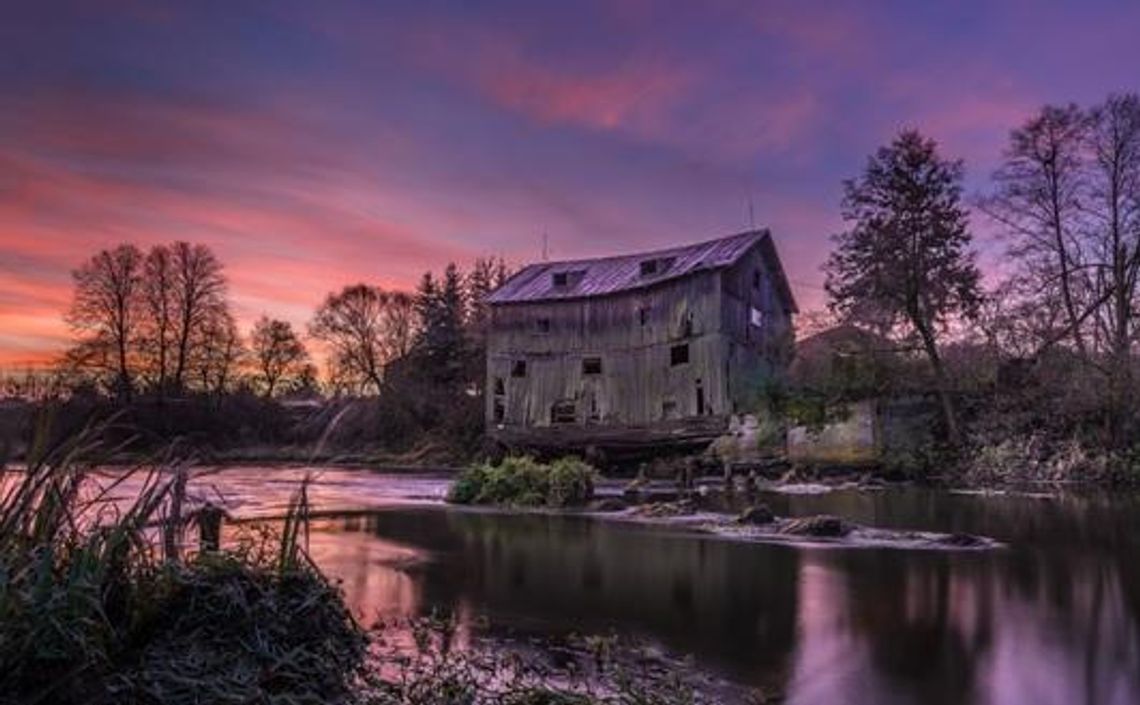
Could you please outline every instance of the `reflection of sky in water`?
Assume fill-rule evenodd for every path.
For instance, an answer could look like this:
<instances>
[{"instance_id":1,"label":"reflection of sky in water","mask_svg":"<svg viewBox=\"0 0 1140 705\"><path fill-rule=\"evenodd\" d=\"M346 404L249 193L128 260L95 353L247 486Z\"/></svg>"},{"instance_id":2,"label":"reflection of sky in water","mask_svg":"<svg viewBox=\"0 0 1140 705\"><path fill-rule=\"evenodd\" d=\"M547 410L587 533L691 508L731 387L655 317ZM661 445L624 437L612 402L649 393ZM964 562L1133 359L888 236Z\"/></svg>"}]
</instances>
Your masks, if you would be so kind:
<instances>
[{"instance_id":1,"label":"reflection of sky in water","mask_svg":"<svg viewBox=\"0 0 1140 705\"><path fill-rule=\"evenodd\" d=\"M494 630L520 634L619 633L643 636L741 682L782 690L794 705L833 705L842 703L1112 705L1140 702L1140 565L1133 559L1140 544L1140 512L1133 500L984 498L918 492L779 497L770 500L778 514L837 513L867 525L981 533L1009 543L1009 549L979 552L809 549L737 542L683 534L667 527L624 526L572 516L520 516L444 510L438 506L445 480L329 469L318 476L309 496L316 511L372 508L376 511L319 516L312 524L310 551L327 573L339 580L352 607L363 622L425 614L436 608L459 615L464 642L476 631L477 617L488 617ZM243 517L279 515L305 471L241 469L198 479L192 490L203 496L212 484L229 499L230 512Z\"/></svg>"}]
</instances>

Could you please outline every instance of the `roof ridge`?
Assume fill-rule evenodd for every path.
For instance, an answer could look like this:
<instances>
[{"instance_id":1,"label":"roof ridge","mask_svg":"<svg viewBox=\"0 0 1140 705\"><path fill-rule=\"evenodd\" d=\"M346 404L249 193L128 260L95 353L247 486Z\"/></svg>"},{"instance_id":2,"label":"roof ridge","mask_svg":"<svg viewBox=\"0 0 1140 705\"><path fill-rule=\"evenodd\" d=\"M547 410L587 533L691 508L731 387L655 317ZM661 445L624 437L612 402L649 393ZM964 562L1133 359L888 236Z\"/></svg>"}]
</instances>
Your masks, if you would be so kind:
<instances>
[{"instance_id":1,"label":"roof ridge","mask_svg":"<svg viewBox=\"0 0 1140 705\"><path fill-rule=\"evenodd\" d=\"M747 236L754 236L760 238L770 235L770 231L766 228L757 228L686 245L681 245L645 251L632 252L598 257L537 262L526 265L520 271L536 267L552 267L575 264L586 264L665 254L696 249Z\"/></svg>"}]
</instances>

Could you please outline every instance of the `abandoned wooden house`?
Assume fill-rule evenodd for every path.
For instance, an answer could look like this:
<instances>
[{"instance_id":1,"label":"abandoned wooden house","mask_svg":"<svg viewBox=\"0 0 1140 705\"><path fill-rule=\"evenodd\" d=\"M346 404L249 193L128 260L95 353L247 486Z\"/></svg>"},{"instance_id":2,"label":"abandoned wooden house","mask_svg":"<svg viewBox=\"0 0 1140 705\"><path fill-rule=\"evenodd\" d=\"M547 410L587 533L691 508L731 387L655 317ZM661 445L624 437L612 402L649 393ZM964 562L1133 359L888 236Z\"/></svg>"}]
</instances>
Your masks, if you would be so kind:
<instances>
[{"instance_id":1,"label":"abandoned wooden house","mask_svg":"<svg viewBox=\"0 0 1140 705\"><path fill-rule=\"evenodd\" d=\"M792 315L798 311L769 231L761 230L668 250L597 259L530 264L514 275L488 298L491 312L488 340L486 412L490 437L508 447L621 449L656 444L691 445L709 441L724 431L732 414L754 411L767 385L784 374L793 344Z\"/></svg>"}]
</instances>

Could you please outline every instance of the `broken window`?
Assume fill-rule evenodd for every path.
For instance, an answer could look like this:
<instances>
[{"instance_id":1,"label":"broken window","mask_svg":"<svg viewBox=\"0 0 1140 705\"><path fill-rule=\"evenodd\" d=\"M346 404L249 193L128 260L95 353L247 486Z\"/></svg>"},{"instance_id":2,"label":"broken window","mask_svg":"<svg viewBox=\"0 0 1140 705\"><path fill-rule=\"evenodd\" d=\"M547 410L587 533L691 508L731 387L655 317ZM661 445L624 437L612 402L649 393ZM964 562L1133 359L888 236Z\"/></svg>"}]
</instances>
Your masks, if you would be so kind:
<instances>
[{"instance_id":1,"label":"broken window","mask_svg":"<svg viewBox=\"0 0 1140 705\"><path fill-rule=\"evenodd\" d=\"M764 320L764 316L763 312L755 308L750 308L750 322L752 326L758 327L763 327Z\"/></svg>"},{"instance_id":2,"label":"broken window","mask_svg":"<svg viewBox=\"0 0 1140 705\"><path fill-rule=\"evenodd\" d=\"M516 378L525 378L527 375L527 365L526 360L516 360L512 362L511 371L511 377Z\"/></svg>"},{"instance_id":3,"label":"broken window","mask_svg":"<svg viewBox=\"0 0 1140 705\"><path fill-rule=\"evenodd\" d=\"M676 257L667 257L665 258L656 258L640 261L640 276L645 277L654 276L665 272L674 264Z\"/></svg>"},{"instance_id":4,"label":"broken window","mask_svg":"<svg viewBox=\"0 0 1140 705\"><path fill-rule=\"evenodd\" d=\"M551 408L551 424L571 424L576 422L576 403L572 400L563 400L554 403Z\"/></svg>"},{"instance_id":5,"label":"broken window","mask_svg":"<svg viewBox=\"0 0 1140 705\"><path fill-rule=\"evenodd\" d=\"M672 345L670 353L671 366L676 366L688 363L690 358L689 355L689 344Z\"/></svg>"},{"instance_id":6,"label":"broken window","mask_svg":"<svg viewBox=\"0 0 1140 705\"><path fill-rule=\"evenodd\" d=\"M600 375L602 372L602 361L600 357L588 357L582 359L582 374L587 375Z\"/></svg>"},{"instance_id":7,"label":"broken window","mask_svg":"<svg viewBox=\"0 0 1140 705\"><path fill-rule=\"evenodd\" d=\"M540 333L549 333L551 329L551 322L550 318L544 318L546 317L537 319L536 324L537 331Z\"/></svg>"},{"instance_id":8,"label":"broken window","mask_svg":"<svg viewBox=\"0 0 1140 705\"><path fill-rule=\"evenodd\" d=\"M585 270L569 270L552 273L552 283L555 288L570 288L575 286L583 280L585 274Z\"/></svg>"}]
</instances>

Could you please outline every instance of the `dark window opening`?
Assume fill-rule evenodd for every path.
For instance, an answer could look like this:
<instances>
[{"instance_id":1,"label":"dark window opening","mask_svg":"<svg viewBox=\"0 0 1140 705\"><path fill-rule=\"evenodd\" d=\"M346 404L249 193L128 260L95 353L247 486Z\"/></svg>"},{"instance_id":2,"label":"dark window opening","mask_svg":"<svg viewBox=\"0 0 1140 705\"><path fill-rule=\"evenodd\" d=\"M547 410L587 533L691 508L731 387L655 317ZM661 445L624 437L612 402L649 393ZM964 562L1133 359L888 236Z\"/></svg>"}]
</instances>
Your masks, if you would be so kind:
<instances>
[{"instance_id":1,"label":"dark window opening","mask_svg":"<svg viewBox=\"0 0 1140 705\"><path fill-rule=\"evenodd\" d=\"M502 377L495 377L494 380L493 389L493 393L500 396L505 394L505 383Z\"/></svg>"},{"instance_id":2,"label":"dark window opening","mask_svg":"<svg viewBox=\"0 0 1140 705\"><path fill-rule=\"evenodd\" d=\"M527 364L525 360L516 360L512 362L511 371L511 377L516 378L523 378L527 376Z\"/></svg>"},{"instance_id":3,"label":"dark window opening","mask_svg":"<svg viewBox=\"0 0 1140 705\"><path fill-rule=\"evenodd\" d=\"M673 345L670 352L671 367L689 363L689 344Z\"/></svg>"},{"instance_id":4,"label":"dark window opening","mask_svg":"<svg viewBox=\"0 0 1140 705\"><path fill-rule=\"evenodd\" d=\"M759 290L761 287L761 274L759 270L754 270L753 272L752 283L753 289Z\"/></svg>"},{"instance_id":5,"label":"dark window opening","mask_svg":"<svg viewBox=\"0 0 1140 705\"><path fill-rule=\"evenodd\" d=\"M592 421L600 421L600 414L596 398L592 397L590 401L590 408L589 419Z\"/></svg>"},{"instance_id":6,"label":"dark window opening","mask_svg":"<svg viewBox=\"0 0 1140 705\"><path fill-rule=\"evenodd\" d=\"M570 400L562 400L554 403L551 408L551 424L571 424L576 422L576 405L574 401Z\"/></svg>"},{"instance_id":7,"label":"dark window opening","mask_svg":"<svg viewBox=\"0 0 1140 705\"><path fill-rule=\"evenodd\" d=\"M639 308L638 314L639 318L639 322L641 326L645 326L648 322L649 318L649 307L643 306Z\"/></svg>"},{"instance_id":8,"label":"dark window opening","mask_svg":"<svg viewBox=\"0 0 1140 705\"><path fill-rule=\"evenodd\" d=\"M658 270L658 261L654 259L655 260L645 260L640 263L640 272L641 276L650 276L656 274Z\"/></svg>"},{"instance_id":9,"label":"dark window opening","mask_svg":"<svg viewBox=\"0 0 1140 705\"><path fill-rule=\"evenodd\" d=\"M551 329L551 320L548 318L539 318L536 322L536 328L539 333L549 333Z\"/></svg>"},{"instance_id":10,"label":"dark window opening","mask_svg":"<svg viewBox=\"0 0 1140 705\"><path fill-rule=\"evenodd\" d=\"M571 288L581 282L585 275L585 270L569 270L567 271L555 272L551 274L553 286L557 288Z\"/></svg>"},{"instance_id":11,"label":"dark window opening","mask_svg":"<svg viewBox=\"0 0 1140 705\"><path fill-rule=\"evenodd\" d=\"M671 419L677 417L677 406L675 400L664 400L662 403L662 419Z\"/></svg>"},{"instance_id":12,"label":"dark window opening","mask_svg":"<svg viewBox=\"0 0 1140 705\"><path fill-rule=\"evenodd\" d=\"M699 379L696 386L696 403L697 415L705 415L705 395L703 387Z\"/></svg>"},{"instance_id":13,"label":"dark window opening","mask_svg":"<svg viewBox=\"0 0 1140 705\"><path fill-rule=\"evenodd\" d=\"M582 373L585 375L598 375L602 373L602 361L600 357L587 357L582 360Z\"/></svg>"},{"instance_id":14,"label":"dark window opening","mask_svg":"<svg viewBox=\"0 0 1140 705\"><path fill-rule=\"evenodd\" d=\"M501 399L495 399L493 405L493 418L496 423L502 423L505 418L505 402Z\"/></svg>"}]
</instances>

